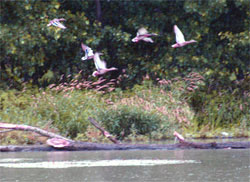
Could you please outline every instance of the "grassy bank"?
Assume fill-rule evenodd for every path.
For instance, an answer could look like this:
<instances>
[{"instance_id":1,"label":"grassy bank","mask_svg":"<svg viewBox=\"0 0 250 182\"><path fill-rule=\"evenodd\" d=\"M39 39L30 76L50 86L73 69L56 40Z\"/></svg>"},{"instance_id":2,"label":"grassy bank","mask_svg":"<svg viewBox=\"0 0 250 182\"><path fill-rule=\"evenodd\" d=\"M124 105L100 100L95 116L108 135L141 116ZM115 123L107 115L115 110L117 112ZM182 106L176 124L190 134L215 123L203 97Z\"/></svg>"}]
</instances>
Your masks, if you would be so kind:
<instances>
[{"instance_id":1,"label":"grassy bank","mask_svg":"<svg viewBox=\"0 0 250 182\"><path fill-rule=\"evenodd\" d=\"M137 85L128 90L115 89L115 90L109 88L113 92L105 92L98 89L88 89L79 86L84 83L73 80L71 84L52 85L49 89L23 89L22 91L12 90L4 90L0 91L0 118L1 122L24 124L35 126L75 139L85 141L108 141L88 122L88 117L93 117L105 128L119 139L127 141L137 141L160 140L173 137L173 131L177 130L185 136L192 137L204 137L225 136L238 137L250 135L249 129L250 125L249 98L249 93L246 92L242 93L239 89L232 92L221 90L217 90L209 91L202 78L199 74L193 73L184 78L178 78L170 80L145 80L142 85ZM39 137L34 134L17 131L0 134L1 140L1 144L32 143L43 142L45 138Z\"/></svg>"}]
</instances>

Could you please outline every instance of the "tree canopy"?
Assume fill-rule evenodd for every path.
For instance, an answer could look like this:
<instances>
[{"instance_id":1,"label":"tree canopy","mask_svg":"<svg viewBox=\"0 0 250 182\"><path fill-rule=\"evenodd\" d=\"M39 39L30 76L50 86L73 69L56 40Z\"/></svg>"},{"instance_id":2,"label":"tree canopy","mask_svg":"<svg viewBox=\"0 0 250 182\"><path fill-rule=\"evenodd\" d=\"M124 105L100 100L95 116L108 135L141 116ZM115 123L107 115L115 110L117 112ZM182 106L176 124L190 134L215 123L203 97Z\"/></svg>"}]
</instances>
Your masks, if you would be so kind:
<instances>
[{"instance_id":1,"label":"tree canopy","mask_svg":"<svg viewBox=\"0 0 250 182\"><path fill-rule=\"evenodd\" d=\"M210 1L198 0L194 1L172 0L129 1L103 0L88 1L78 0L71 1L59 0L24 0L20 1L1 1L0 19L1 27L0 43L1 87L11 87L18 88L24 81L33 85L44 86L57 82L62 75L76 75L81 69L83 78L94 79L89 76L95 70L92 60L84 62L80 60L84 53L80 47L81 41L96 51L103 52L106 63L120 69L106 77L115 77L125 69L128 76L123 86L124 87L139 83L146 74L153 78L170 78L177 75L181 76L193 71L201 72L208 80L233 81L242 79L248 76L250 72L249 59L250 35L249 29L250 25L250 0L218 0ZM198 43L175 49L170 46L175 43L175 36L173 30L173 25L178 25L187 40L195 39ZM151 32L157 33L159 36L153 38L155 42L151 43L143 42L135 43L131 41L140 27L145 27ZM48 22L55 18L66 18L64 25L68 28L64 30L53 26L47 27Z\"/></svg>"}]
</instances>

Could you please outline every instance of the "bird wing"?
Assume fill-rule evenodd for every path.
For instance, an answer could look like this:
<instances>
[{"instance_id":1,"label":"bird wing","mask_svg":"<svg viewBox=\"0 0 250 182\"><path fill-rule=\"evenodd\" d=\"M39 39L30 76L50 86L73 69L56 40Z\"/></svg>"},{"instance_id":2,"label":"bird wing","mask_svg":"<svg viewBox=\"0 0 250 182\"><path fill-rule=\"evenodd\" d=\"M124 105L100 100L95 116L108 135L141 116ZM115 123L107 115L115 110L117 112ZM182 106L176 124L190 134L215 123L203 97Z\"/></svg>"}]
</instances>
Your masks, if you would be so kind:
<instances>
[{"instance_id":1,"label":"bird wing","mask_svg":"<svg viewBox=\"0 0 250 182\"><path fill-rule=\"evenodd\" d=\"M137 36L144 35L144 34L148 34L148 31L143 27L139 29L137 33Z\"/></svg>"},{"instance_id":2,"label":"bird wing","mask_svg":"<svg viewBox=\"0 0 250 182\"><path fill-rule=\"evenodd\" d=\"M81 43L82 50L85 52L85 51L88 46L84 45L86 44Z\"/></svg>"},{"instance_id":3,"label":"bird wing","mask_svg":"<svg viewBox=\"0 0 250 182\"><path fill-rule=\"evenodd\" d=\"M85 57L89 57L94 55L93 52L93 50L89 47L82 43L81 42L81 46L83 50L85 53Z\"/></svg>"},{"instance_id":4,"label":"bird wing","mask_svg":"<svg viewBox=\"0 0 250 182\"><path fill-rule=\"evenodd\" d=\"M87 47L85 51L85 52L87 55L89 57L94 55L93 50L89 47Z\"/></svg>"},{"instance_id":5,"label":"bird wing","mask_svg":"<svg viewBox=\"0 0 250 182\"><path fill-rule=\"evenodd\" d=\"M63 25L63 24L58 21L53 21L52 24L53 25L60 28L65 29L67 28Z\"/></svg>"},{"instance_id":6,"label":"bird wing","mask_svg":"<svg viewBox=\"0 0 250 182\"><path fill-rule=\"evenodd\" d=\"M94 62L97 70L107 69L106 68L106 62L100 59L100 57L98 53L95 53L94 56Z\"/></svg>"},{"instance_id":7,"label":"bird wing","mask_svg":"<svg viewBox=\"0 0 250 182\"><path fill-rule=\"evenodd\" d=\"M58 21L65 21L67 20L63 18L59 18L61 19L58 19Z\"/></svg>"},{"instance_id":8,"label":"bird wing","mask_svg":"<svg viewBox=\"0 0 250 182\"><path fill-rule=\"evenodd\" d=\"M185 42L184 35L183 34L177 26L177 25L174 26L174 30L176 37L176 41L177 43L181 43Z\"/></svg>"},{"instance_id":9,"label":"bird wing","mask_svg":"<svg viewBox=\"0 0 250 182\"><path fill-rule=\"evenodd\" d=\"M150 42L153 43L154 42L151 38L147 37L144 37L142 40L146 42Z\"/></svg>"}]
</instances>

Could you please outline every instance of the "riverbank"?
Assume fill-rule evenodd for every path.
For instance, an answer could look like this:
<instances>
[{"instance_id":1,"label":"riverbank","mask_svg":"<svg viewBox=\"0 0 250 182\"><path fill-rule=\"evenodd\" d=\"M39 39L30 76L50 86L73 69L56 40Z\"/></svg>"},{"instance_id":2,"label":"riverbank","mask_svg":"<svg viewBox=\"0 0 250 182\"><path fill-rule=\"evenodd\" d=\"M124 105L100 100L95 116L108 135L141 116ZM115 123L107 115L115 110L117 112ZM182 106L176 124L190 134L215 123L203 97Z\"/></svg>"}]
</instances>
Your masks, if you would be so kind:
<instances>
[{"instance_id":1,"label":"riverbank","mask_svg":"<svg viewBox=\"0 0 250 182\"><path fill-rule=\"evenodd\" d=\"M250 119L248 96L242 95L240 89L233 92L222 90L218 90L208 91L200 75L189 75L189 77L170 80L145 80L141 85L137 85L130 89L123 90L113 87L111 84L103 89L98 89L98 81L93 89L89 89L85 87L80 87L83 82L73 80L71 83L65 84L52 85L45 89L33 89L25 87L22 91L12 90L0 90L0 97L1 103L0 116L1 122L20 124L25 124L41 128L76 140L92 142L108 142L97 129L92 126L88 120L88 117L93 117L106 129L119 140L131 142L136 141L156 141L169 139L173 138L173 132L177 131L187 138L239 137L249 137ZM0 133L1 141L1 145L18 144L31 144L44 143L46 137L41 137L31 133L18 131L12 131L10 132Z\"/></svg>"}]
</instances>

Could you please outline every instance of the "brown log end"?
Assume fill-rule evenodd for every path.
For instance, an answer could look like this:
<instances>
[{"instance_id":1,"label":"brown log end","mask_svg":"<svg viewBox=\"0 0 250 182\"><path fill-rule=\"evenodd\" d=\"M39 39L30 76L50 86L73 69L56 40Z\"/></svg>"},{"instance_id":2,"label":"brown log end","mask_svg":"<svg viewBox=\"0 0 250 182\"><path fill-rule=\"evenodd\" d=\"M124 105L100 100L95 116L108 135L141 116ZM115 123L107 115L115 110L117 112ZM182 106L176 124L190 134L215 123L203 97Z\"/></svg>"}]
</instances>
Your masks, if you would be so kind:
<instances>
[{"instance_id":1,"label":"brown log end","mask_svg":"<svg viewBox=\"0 0 250 182\"><path fill-rule=\"evenodd\" d=\"M57 138L52 138L50 139L49 139L46 141L47 145L51 146L55 148L63 148L70 145L70 142L66 140Z\"/></svg>"}]
</instances>

